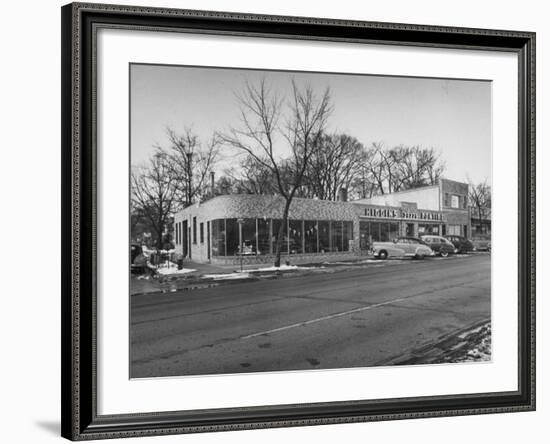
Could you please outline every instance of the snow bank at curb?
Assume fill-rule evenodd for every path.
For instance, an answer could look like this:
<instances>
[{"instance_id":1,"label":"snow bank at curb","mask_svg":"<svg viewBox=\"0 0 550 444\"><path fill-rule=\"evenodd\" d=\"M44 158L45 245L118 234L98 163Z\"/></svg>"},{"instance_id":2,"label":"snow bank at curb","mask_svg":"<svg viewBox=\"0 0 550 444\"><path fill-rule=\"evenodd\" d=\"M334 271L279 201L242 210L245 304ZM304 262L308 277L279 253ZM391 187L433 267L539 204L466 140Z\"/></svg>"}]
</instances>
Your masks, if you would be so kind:
<instances>
[{"instance_id":1,"label":"snow bank at curb","mask_svg":"<svg viewBox=\"0 0 550 444\"><path fill-rule=\"evenodd\" d=\"M158 274L166 276L167 275L175 275L191 273L197 271L194 269L189 269L185 268L179 269L178 268L176 264L172 264L168 267L160 267L155 270L159 273Z\"/></svg>"}]
</instances>

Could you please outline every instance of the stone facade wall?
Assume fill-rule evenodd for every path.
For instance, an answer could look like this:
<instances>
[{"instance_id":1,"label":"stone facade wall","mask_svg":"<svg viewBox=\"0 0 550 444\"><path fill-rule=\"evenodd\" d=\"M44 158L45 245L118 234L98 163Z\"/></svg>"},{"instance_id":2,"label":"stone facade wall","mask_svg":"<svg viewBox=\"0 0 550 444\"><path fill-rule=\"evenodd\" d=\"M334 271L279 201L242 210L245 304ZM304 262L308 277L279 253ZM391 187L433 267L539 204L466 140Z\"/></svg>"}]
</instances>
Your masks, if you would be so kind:
<instances>
[{"instance_id":1,"label":"stone facade wall","mask_svg":"<svg viewBox=\"0 0 550 444\"><path fill-rule=\"evenodd\" d=\"M199 214L204 215L209 219L232 218L244 217L249 218L282 218L285 201L281 196L254 195L226 195L215 197L201 204L195 204L176 214L176 221L192 217ZM294 198L289 209L289 219L350 220L355 213L352 205L348 202L328 201L300 198Z\"/></svg>"},{"instance_id":2,"label":"stone facade wall","mask_svg":"<svg viewBox=\"0 0 550 444\"><path fill-rule=\"evenodd\" d=\"M282 254L281 257L281 263L284 264L287 262L291 265L313 263L321 263L326 261L345 260L349 260L358 256L358 252L338 252L336 253L326 253ZM265 254L267 255L249 256L243 256L242 261L243 265L256 264L273 264L275 256L272 254ZM219 257L213 257L210 263L224 265L232 265L239 266L241 262L241 256L221 256Z\"/></svg>"}]
</instances>

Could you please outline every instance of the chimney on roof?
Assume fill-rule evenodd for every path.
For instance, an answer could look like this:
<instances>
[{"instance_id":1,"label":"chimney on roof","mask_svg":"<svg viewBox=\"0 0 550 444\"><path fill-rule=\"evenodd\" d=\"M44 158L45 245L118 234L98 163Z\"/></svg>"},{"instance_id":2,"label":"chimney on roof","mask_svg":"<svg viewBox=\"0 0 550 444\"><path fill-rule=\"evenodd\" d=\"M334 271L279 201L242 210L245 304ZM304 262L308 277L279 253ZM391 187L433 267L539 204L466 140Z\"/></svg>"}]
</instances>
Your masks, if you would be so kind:
<instances>
[{"instance_id":1,"label":"chimney on roof","mask_svg":"<svg viewBox=\"0 0 550 444\"><path fill-rule=\"evenodd\" d=\"M339 191L339 201L343 202L347 202L347 190L345 187L341 187Z\"/></svg>"},{"instance_id":2,"label":"chimney on roof","mask_svg":"<svg viewBox=\"0 0 550 444\"><path fill-rule=\"evenodd\" d=\"M215 194L215 172L213 171L210 172L211 184L211 195L214 196Z\"/></svg>"}]
</instances>

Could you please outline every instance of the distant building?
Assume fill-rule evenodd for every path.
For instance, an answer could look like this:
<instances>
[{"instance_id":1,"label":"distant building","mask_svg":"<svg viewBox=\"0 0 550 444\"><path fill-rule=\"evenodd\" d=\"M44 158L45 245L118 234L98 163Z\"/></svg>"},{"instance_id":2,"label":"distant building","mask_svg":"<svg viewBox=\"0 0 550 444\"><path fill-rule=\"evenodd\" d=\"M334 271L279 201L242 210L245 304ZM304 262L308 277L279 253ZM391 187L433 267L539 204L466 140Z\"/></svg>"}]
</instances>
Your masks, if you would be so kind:
<instances>
[{"instance_id":1,"label":"distant building","mask_svg":"<svg viewBox=\"0 0 550 444\"><path fill-rule=\"evenodd\" d=\"M388 241L399 236L418 236L424 234L458 234L470 236L470 219L467 204L468 184L442 179L437 185L347 202L345 192L341 193L341 201L328 201L299 198L294 198L291 204L288 221L284 228L283 259L291 258L293 262L305 262L325 258L350 257L366 253L371 243L375 241ZM176 214L174 236L177 253L196 262L234 263L244 260L248 262L272 262L275 250L277 233L282 222L284 199L278 196L258 195L222 195L186 208Z\"/></svg>"},{"instance_id":2,"label":"distant building","mask_svg":"<svg viewBox=\"0 0 550 444\"><path fill-rule=\"evenodd\" d=\"M468 184L441 178L436 185L422 187L375 196L353 202L357 204L362 203L421 209L439 212L445 221L445 223L438 224L428 221L408 226L407 235L416 236L424 234L447 235L461 235L469 238L471 231L471 225L468 206L468 198L469 188Z\"/></svg>"},{"instance_id":3,"label":"distant building","mask_svg":"<svg viewBox=\"0 0 550 444\"><path fill-rule=\"evenodd\" d=\"M472 238L481 237L486 237L491 235L491 208L479 208L471 206L470 209L471 224L472 230Z\"/></svg>"}]
</instances>

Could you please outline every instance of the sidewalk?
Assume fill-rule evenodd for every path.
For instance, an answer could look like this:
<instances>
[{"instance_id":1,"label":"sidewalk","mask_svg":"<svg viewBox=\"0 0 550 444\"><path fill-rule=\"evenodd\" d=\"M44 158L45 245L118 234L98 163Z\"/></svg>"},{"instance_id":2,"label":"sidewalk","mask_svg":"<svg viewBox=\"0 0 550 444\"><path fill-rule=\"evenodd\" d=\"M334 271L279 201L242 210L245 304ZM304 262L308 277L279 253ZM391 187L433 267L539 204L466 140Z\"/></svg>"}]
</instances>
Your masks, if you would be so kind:
<instances>
[{"instance_id":1,"label":"sidewalk","mask_svg":"<svg viewBox=\"0 0 550 444\"><path fill-rule=\"evenodd\" d=\"M293 274L316 271L323 269L327 266L321 263L304 266L286 265L276 268L269 264L253 264L243 265L242 272L239 265L215 265L185 261L182 267L189 272L168 274L157 274L153 276L131 276L130 287L131 295L174 292L178 291L212 287L233 282L253 281L262 278L280 276L287 274Z\"/></svg>"},{"instance_id":2,"label":"sidewalk","mask_svg":"<svg viewBox=\"0 0 550 444\"><path fill-rule=\"evenodd\" d=\"M216 286L242 282L318 273L331 273L352 268L369 267L382 267L410 263L411 258L392 258L383 261L369 257L363 256L354 259L317 262L294 265L282 265L277 269L271 264L249 264L243 265L242 272L239 265L232 264L228 265L216 265L186 261L183 265L184 270L170 274L158 274L154 276L138 276L132 275L130 285L130 295L161 293L208 288ZM455 255L447 258L435 258L431 260L451 260L465 255Z\"/></svg>"}]
</instances>

